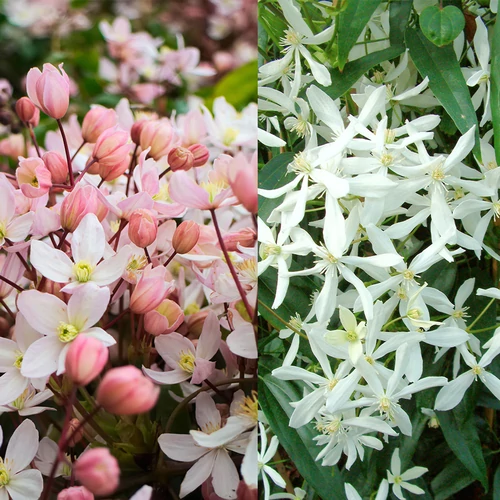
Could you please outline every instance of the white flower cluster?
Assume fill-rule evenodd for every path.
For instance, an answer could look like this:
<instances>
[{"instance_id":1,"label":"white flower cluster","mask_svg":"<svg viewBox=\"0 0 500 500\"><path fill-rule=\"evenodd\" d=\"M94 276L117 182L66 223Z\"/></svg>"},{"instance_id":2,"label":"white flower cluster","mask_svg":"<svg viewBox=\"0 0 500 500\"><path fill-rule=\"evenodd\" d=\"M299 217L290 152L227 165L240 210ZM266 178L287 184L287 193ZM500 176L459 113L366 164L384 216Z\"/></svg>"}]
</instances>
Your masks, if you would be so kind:
<instances>
[{"instance_id":1,"label":"white flower cluster","mask_svg":"<svg viewBox=\"0 0 500 500\"><path fill-rule=\"evenodd\" d=\"M259 110L266 112L260 142L269 147L283 147L291 133L305 141L288 166L287 183L275 189L259 189L261 197L279 200L267 220L259 220L260 261L259 275L271 267L277 268L277 288L273 308L294 300L286 292L296 276L311 276L317 285L308 318L285 318L291 326L279 336L292 342L282 366L273 371L274 378L305 382L308 389L301 400L295 402L289 426L296 428L313 423L318 433L315 441L321 449L317 457L325 467L335 465L345 455L348 470L359 457L362 461L366 447L381 450L391 436L412 435L412 422L400 403L418 392L440 386L434 410L445 411L457 406L472 383L479 379L499 399L500 380L487 369L500 350L500 327L484 346L471 330L479 318L470 318L464 305L471 293L499 299L499 289L475 289L474 277L461 283L453 303L444 293L421 280L421 274L443 260L451 263L464 254L480 259L487 255L499 261L500 257L484 240L490 226L500 215L498 192L500 180L489 131L480 140L482 161L466 164L475 143L475 126L461 137L448 155L441 152L434 133L442 118L436 114L425 114L425 109L441 106L428 87L428 78L420 80L408 52L403 53L397 63L384 62L382 71L372 71L356 82L344 107L318 87L331 85L329 71L311 55L307 44L325 45L335 27L331 18L318 34L312 35L295 1L278 0L290 27L282 41L285 57L260 67ZM475 110L483 103L481 127L491 119L489 107L489 51L486 26L478 16L475 47L466 53L472 67L463 69L468 86L473 86ZM456 351L452 381L442 376L424 376L422 344L434 346L437 360L453 347ZM387 478L396 496L403 499L401 487L418 494L424 491L404 481L424 474L423 467L407 477L400 473L399 454ZM312 370L298 349L305 339L322 370ZM383 14L388 4L382 4L370 22L389 32ZM313 210L320 215L312 224L314 231L306 227L305 216ZM307 260L314 263L302 270L290 264ZM349 484L345 491L349 499L360 498ZM419 241L414 235L420 228L430 241ZM389 487L384 483L384 493L376 497L385 498ZM307 60L311 76L301 60Z\"/></svg>"}]
</instances>

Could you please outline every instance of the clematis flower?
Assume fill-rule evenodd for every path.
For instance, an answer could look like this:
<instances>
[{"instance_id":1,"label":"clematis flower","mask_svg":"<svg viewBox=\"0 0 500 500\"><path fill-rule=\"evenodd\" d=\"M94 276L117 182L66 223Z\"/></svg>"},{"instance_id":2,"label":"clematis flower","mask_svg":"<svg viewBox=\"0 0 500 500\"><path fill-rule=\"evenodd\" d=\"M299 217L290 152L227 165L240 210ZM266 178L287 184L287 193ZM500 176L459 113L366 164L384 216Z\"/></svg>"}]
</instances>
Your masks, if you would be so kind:
<instances>
[{"instance_id":1,"label":"clematis flower","mask_svg":"<svg viewBox=\"0 0 500 500\"><path fill-rule=\"evenodd\" d=\"M203 325L203 329L195 347L190 340L175 332L164 336L160 336L155 339L155 347L159 354L164 360L170 371L160 372L143 367L143 372L156 382L163 384L176 384L191 379L191 384L200 384L215 371L215 362L210 361L218 351L221 340L221 335L219 322L215 313L211 311L207 316Z\"/></svg>"},{"instance_id":2,"label":"clematis flower","mask_svg":"<svg viewBox=\"0 0 500 500\"><path fill-rule=\"evenodd\" d=\"M393 453L391 460L391 470L386 472L388 481L392 486L392 490L397 499L404 500L405 498L401 489L405 489L411 493L417 495L425 494L425 490L410 483L408 481L419 478L429 470L424 467L414 467L401 474L401 462L399 452L399 448L396 448Z\"/></svg>"},{"instance_id":3,"label":"clematis flower","mask_svg":"<svg viewBox=\"0 0 500 500\"><path fill-rule=\"evenodd\" d=\"M196 419L201 431L192 430L189 435L163 434L158 438L158 442L163 452L170 458L184 462L196 462L187 473L181 487L179 497L183 498L194 490L210 477L216 494L220 497L231 500L237 498L236 493L239 481L239 475L235 465L229 454L230 451L241 454L245 453L248 433L244 433L245 429L240 419L228 419L223 427L222 419L214 401L207 393L203 392L196 397Z\"/></svg>"},{"instance_id":4,"label":"clematis flower","mask_svg":"<svg viewBox=\"0 0 500 500\"><path fill-rule=\"evenodd\" d=\"M99 327L93 327L100 319L108 306L110 295L110 288L99 288L96 284L89 283L77 289L66 304L53 295L35 290L26 291L20 294L18 300L18 308L32 327L45 336L30 345L24 355L21 374L26 377L45 377L56 371L58 375L65 372L65 358L70 345L79 335L83 335L97 338L106 346L110 346L116 343L112 336Z\"/></svg>"},{"instance_id":5,"label":"clematis flower","mask_svg":"<svg viewBox=\"0 0 500 500\"><path fill-rule=\"evenodd\" d=\"M122 247L119 253L100 262L104 256L106 243L104 229L95 215L89 212L83 219L73 234L71 244L72 254L74 262L62 251L54 248L46 243L34 239L31 244L31 261L34 267L44 276L57 283L69 283L61 290L70 293L85 283L92 282L99 286L106 286L120 278L124 271L128 261L130 250L129 246Z\"/></svg>"},{"instance_id":6,"label":"clematis flower","mask_svg":"<svg viewBox=\"0 0 500 500\"><path fill-rule=\"evenodd\" d=\"M24 420L17 428L12 435L7 445L4 459L0 461L0 499L7 500L8 498L17 499L37 499L41 495L43 488L43 480L41 472L35 469L28 468L34 457L38 448L39 434L34 424L29 420ZM2 445L3 439L2 429L0 427L0 446Z\"/></svg>"},{"instance_id":7,"label":"clematis flower","mask_svg":"<svg viewBox=\"0 0 500 500\"><path fill-rule=\"evenodd\" d=\"M49 170L41 158L24 158L20 157L19 165L16 171L16 177L21 190L24 195L29 198L37 198L46 194L50 189L52 185L52 177Z\"/></svg>"},{"instance_id":8,"label":"clematis flower","mask_svg":"<svg viewBox=\"0 0 500 500\"><path fill-rule=\"evenodd\" d=\"M41 413L48 410L55 411L56 408L39 406L44 402L51 398L53 394L51 390L47 389L40 392L37 392L31 383L19 397L10 403L0 407L0 413L7 412L17 412L20 416L24 417Z\"/></svg>"},{"instance_id":9,"label":"clematis flower","mask_svg":"<svg viewBox=\"0 0 500 500\"><path fill-rule=\"evenodd\" d=\"M266 464L273 460L279 445L279 442L277 436L272 436L268 446L266 429L263 424L259 422L259 431L261 448L257 457L258 467L264 487L264 499L270 499L270 486L269 479L271 479L274 484L281 488L285 488L286 486L285 480L281 476L281 475L270 466Z\"/></svg>"}]
</instances>

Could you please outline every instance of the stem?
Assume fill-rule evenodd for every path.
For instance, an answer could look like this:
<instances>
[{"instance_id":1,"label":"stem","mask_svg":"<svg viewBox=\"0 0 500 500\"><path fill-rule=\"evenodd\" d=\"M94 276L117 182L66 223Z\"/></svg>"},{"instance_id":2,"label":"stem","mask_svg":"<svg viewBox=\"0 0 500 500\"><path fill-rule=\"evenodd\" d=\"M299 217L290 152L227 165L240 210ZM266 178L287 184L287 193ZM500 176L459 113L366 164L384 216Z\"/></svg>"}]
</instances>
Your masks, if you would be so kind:
<instances>
[{"instance_id":1,"label":"stem","mask_svg":"<svg viewBox=\"0 0 500 500\"><path fill-rule=\"evenodd\" d=\"M59 249L61 249L69 232L67 229L65 229L59 241L59 243L57 247Z\"/></svg>"},{"instance_id":2,"label":"stem","mask_svg":"<svg viewBox=\"0 0 500 500\"><path fill-rule=\"evenodd\" d=\"M164 267L167 267L168 265L173 259L177 254L177 253L174 249L174 252L172 254L167 260L164 264Z\"/></svg>"},{"instance_id":3,"label":"stem","mask_svg":"<svg viewBox=\"0 0 500 500\"><path fill-rule=\"evenodd\" d=\"M7 278L1 275L0 276L0 280L4 281L6 283L17 290L17 291L22 292L23 290L23 288L18 285Z\"/></svg>"},{"instance_id":4,"label":"stem","mask_svg":"<svg viewBox=\"0 0 500 500\"><path fill-rule=\"evenodd\" d=\"M3 299L0 299L0 303L4 308L10 316L14 322L16 319L16 317L9 307L7 305Z\"/></svg>"},{"instance_id":5,"label":"stem","mask_svg":"<svg viewBox=\"0 0 500 500\"><path fill-rule=\"evenodd\" d=\"M259 299L258 302L264 308L275 317L289 329L300 336L301 337L307 340L308 338L307 336L294 327L280 316L263 302Z\"/></svg>"},{"instance_id":6,"label":"stem","mask_svg":"<svg viewBox=\"0 0 500 500\"><path fill-rule=\"evenodd\" d=\"M481 318L486 312L493 303L497 300L496 298L492 298L490 301L481 312L475 319L466 329L467 332L470 333L472 328Z\"/></svg>"},{"instance_id":7,"label":"stem","mask_svg":"<svg viewBox=\"0 0 500 500\"><path fill-rule=\"evenodd\" d=\"M211 382L207 379L205 379L204 382L207 385L217 394L229 403L232 401L225 395Z\"/></svg>"},{"instance_id":8,"label":"stem","mask_svg":"<svg viewBox=\"0 0 500 500\"><path fill-rule=\"evenodd\" d=\"M80 151L86 143L86 142L84 139L83 141L76 151L75 152L71 158L71 162L72 161L74 160L76 156Z\"/></svg>"},{"instance_id":9,"label":"stem","mask_svg":"<svg viewBox=\"0 0 500 500\"><path fill-rule=\"evenodd\" d=\"M121 278L120 279L117 284L113 290L111 294L110 300L110 304L111 303L114 297L124 280L125 279Z\"/></svg>"},{"instance_id":10,"label":"stem","mask_svg":"<svg viewBox=\"0 0 500 500\"><path fill-rule=\"evenodd\" d=\"M250 320L253 316L253 311L247 299L246 294L243 289L233 265L231 261L227 250L224 242L222 236L218 222L215 213L215 209L210 209L210 211L220 246L222 250L227 264L229 269L237 288Z\"/></svg>"},{"instance_id":11,"label":"stem","mask_svg":"<svg viewBox=\"0 0 500 500\"><path fill-rule=\"evenodd\" d=\"M41 158L42 156L34 133L33 128L31 124L28 124L28 127L31 139L34 146L37 152L38 157Z\"/></svg>"},{"instance_id":12,"label":"stem","mask_svg":"<svg viewBox=\"0 0 500 500\"><path fill-rule=\"evenodd\" d=\"M88 423L96 432L98 434L103 438L108 445L111 445L112 443L106 433L92 418L101 408L98 404L95 409L90 413L88 413L78 400L77 402L76 400L75 405L81 415L83 416L84 420L83 419L84 424ZM79 431L80 426L76 427Z\"/></svg>"},{"instance_id":13,"label":"stem","mask_svg":"<svg viewBox=\"0 0 500 500\"><path fill-rule=\"evenodd\" d=\"M60 119L58 119L57 122L62 138L64 146L67 162L68 166L68 170L70 185L72 188L74 185L74 180L72 168L72 163L68 145L65 133Z\"/></svg>"},{"instance_id":14,"label":"stem","mask_svg":"<svg viewBox=\"0 0 500 500\"><path fill-rule=\"evenodd\" d=\"M133 171L135 167L135 159L139 145L136 145L133 152L128 171L128 175L126 187L126 195L128 198L129 189L130 185L130 181L132 177Z\"/></svg>"},{"instance_id":15,"label":"stem","mask_svg":"<svg viewBox=\"0 0 500 500\"><path fill-rule=\"evenodd\" d=\"M144 251L149 264L152 264L152 262L149 252L148 253L147 247L144 247Z\"/></svg>"},{"instance_id":16,"label":"stem","mask_svg":"<svg viewBox=\"0 0 500 500\"><path fill-rule=\"evenodd\" d=\"M111 244L114 240L118 238L118 240L122 231L126 226L128 223L129 222L125 219L123 219L120 221L120 225L117 231L111 238L108 242L108 244ZM118 241L117 242L115 245L115 252L118 245Z\"/></svg>"},{"instance_id":17,"label":"stem","mask_svg":"<svg viewBox=\"0 0 500 500\"><path fill-rule=\"evenodd\" d=\"M168 167L159 175L159 179L160 179L165 175L171 170L171 167L170 166Z\"/></svg>"},{"instance_id":18,"label":"stem","mask_svg":"<svg viewBox=\"0 0 500 500\"><path fill-rule=\"evenodd\" d=\"M91 167L92 165L96 163L97 160L96 159L92 159L85 167L76 179L75 184L79 182L88 171Z\"/></svg>"},{"instance_id":19,"label":"stem","mask_svg":"<svg viewBox=\"0 0 500 500\"><path fill-rule=\"evenodd\" d=\"M128 308L123 311L115 318L108 323L103 327L101 327L105 330L106 330L115 324L131 310Z\"/></svg>"},{"instance_id":20,"label":"stem","mask_svg":"<svg viewBox=\"0 0 500 500\"><path fill-rule=\"evenodd\" d=\"M499 328L500 327L500 323L489 327L488 327L475 330L470 330L469 333L472 334L480 333L495 329Z\"/></svg>"}]
</instances>

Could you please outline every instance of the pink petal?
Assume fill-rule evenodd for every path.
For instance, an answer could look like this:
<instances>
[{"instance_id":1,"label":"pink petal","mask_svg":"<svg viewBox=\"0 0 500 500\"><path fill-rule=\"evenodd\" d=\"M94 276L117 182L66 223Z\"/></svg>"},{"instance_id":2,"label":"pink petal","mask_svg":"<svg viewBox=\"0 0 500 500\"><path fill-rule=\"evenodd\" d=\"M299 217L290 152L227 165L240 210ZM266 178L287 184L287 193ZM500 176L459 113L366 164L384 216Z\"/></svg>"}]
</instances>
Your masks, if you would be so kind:
<instances>
[{"instance_id":1,"label":"pink petal","mask_svg":"<svg viewBox=\"0 0 500 500\"><path fill-rule=\"evenodd\" d=\"M207 316L204 322L202 332L199 338L196 349L196 354L197 358L203 358L209 361L218 351L221 339L221 334L219 321L216 315L213 311L210 311Z\"/></svg>"},{"instance_id":2,"label":"pink petal","mask_svg":"<svg viewBox=\"0 0 500 500\"><path fill-rule=\"evenodd\" d=\"M201 384L204 380L208 378L214 373L215 369L215 362L208 361L202 358L196 358L195 368L192 376L191 383L194 384Z\"/></svg>"},{"instance_id":3,"label":"pink petal","mask_svg":"<svg viewBox=\"0 0 500 500\"><path fill-rule=\"evenodd\" d=\"M212 208L212 204L210 202L208 192L206 191L193 181L185 171L177 171L172 174L169 185L169 193L171 198L178 203L187 207L193 208L206 209Z\"/></svg>"},{"instance_id":4,"label":"pink petal","mask_svg":"<svg viewBox=\"0 0 500 500\"><path fill-rule=\"evenodd\" d=\"M202 457L199 461L195 463L187 473L182 483L179 496L182 498L190 493L200 486L210 475L212 471L217 454L216 450L211 452Z\"/></svg>"}]
</instances>

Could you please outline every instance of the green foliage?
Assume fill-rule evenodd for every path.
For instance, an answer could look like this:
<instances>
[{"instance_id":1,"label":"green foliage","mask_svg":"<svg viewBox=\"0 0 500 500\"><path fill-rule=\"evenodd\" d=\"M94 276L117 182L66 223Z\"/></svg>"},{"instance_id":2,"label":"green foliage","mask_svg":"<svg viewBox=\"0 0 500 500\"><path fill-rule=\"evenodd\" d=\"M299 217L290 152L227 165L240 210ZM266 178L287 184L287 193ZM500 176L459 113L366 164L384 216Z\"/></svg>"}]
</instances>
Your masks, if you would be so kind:
<instances>
[{"instance_id":1,"label":"green foliage","mask_svg":"<svg viewBox=\"0 0 500 500\"><path fill-rule=\"evenodd\" d=\"M443 8L436 6L430 6L423 10L419 19L421 29L426 38L438 47L441 47L450 44L463 30L465 26L465 19L463 14L460 9L452 5L449 5Z\"/></svg>"},{"instance_id":2,"label":"green foliage","mask_svg":"<svg viewBox=\"0 0 500 500\"><path fill-rule=\"evenodd\" d=\"M495 21L494 31L491 46L491 96L490 94L491 104L492 120L493 124L494 134L495 153L497 164L500 164L500 25Z\"/></svg>"}]
</instances>

